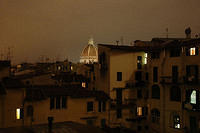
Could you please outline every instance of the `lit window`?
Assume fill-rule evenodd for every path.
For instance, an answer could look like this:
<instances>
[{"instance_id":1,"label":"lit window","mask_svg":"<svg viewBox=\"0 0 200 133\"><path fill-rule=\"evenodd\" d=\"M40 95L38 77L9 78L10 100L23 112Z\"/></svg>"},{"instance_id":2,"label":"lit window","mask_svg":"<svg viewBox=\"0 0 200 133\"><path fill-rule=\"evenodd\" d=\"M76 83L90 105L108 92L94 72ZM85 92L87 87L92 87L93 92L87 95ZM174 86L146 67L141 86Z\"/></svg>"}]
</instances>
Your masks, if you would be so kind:
<instances>
[{"instance_id":1,"label":"lit window","mask_svg":"<svg viewBox=\"0 0 200 133\"><path fill-rule=\"evenodd\" d=\"M85 88L86 87L86 83L84 82L82 82L82 87Z\"/></svg>"},{"instance_id":2,"label":"lit window","mask_svg":"<svg viewBox=\"0 0 200 133\"><path fill-rule=\"evenodd\" d=\"M195 49L196 51L195 46L194 48L190 48L190 55L195 55L196 53Z\"/></svg>"},{"instance_id":3,"label":"lit window","mask_svg":"<svg viewBox=\"0 0 200 133\"><path fill-rule=\"evenodd\" d=\"M148 56L146 52L144 55L144 64L147 64L147 58Z\"/></svg>"},{"instance_id":4,"label":"lit window","mask_svg":"<svg viewBox=\"0 0 200 133\"><path fill-rule=\"evenodd\" d=\"M20 119L20 108L19 108L17 109L16 110L16 119Z\"/></svg>"},{"instance_id":5,"label":"lit window","mask_svg":"<svg viewBox=\"0 0 200 133\"><path fill-rule=\"evenodd\" d=\"M174 128L180 128L180 117L176 115L175 117L174 115Z\"/></svg>"},{"instance_id":6,"label":"lit window","mask_svg":"<svg viewBox=\"0 0 200 133\"><path fill-rule=\"evenodd\" d=\"M58 66L58 70L61 70L61 66Z\"/></svg>"},{"instance_id":7,"label":"lit window","mask_svg":"<svg viewBox=\"0 0 200 133\"><path fill-rule=\"evenodd\" d=\"M21 108L17 108L16 111L16 119L23 119L23 109Z\"/></svg>"},{"instance_id":8,"label":"lit window","mask_svg":"<svg viewBox=\"0 0 200 133\"><path fill-rule=\"evenodd\" d=\"M142 116L142 107L137 107L137 114L138 116Z\"/></svg>"},{"instance_id":9,"label":"lit window","mask_svg":"<svg viewBox=\"0 0 200 133\"><path fill-rule=\"evenodd\" d=\"M196 90L193 90L190 97L190 103L192 104L196 104Z\"/></svg>"}]
</instances>

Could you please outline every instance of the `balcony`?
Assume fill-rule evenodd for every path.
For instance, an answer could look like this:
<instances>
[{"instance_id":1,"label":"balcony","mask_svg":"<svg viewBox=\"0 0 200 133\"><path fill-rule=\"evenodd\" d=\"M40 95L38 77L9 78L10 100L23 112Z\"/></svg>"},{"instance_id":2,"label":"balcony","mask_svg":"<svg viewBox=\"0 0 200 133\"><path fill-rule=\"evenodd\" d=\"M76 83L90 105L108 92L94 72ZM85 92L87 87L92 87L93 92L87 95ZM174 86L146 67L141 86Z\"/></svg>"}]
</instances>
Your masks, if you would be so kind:
<instances>
[{"instance_id":1,"label":"balcony","mask_svg":"<svg viewBox=\"0 0 200 133\"><path fill-rule=\"evenodd\" d=\"M147 120L147 117L145 116L130 116L126 118L126 121L131 122L139 122L143 120Z\"/></svg>"},{"instance_id":2,"label":"balcony","mask_svg":"<svg viewBox=\"0 0 200 133\"><path fill-rule=\"evenodd\" d=\"M130 80L126 81L125 86L125 88L131 88L144 87L147 85L147 82L143 81L139 81Z\"/></svg>"},{"instance_id":3,"label":"balcony","mask_svg":"<svg viewBox=\"0 0 200 133\"><path fill-rule=\"evenodd\" d=\"M159 77L161 78L160 84L170 84L168 85L173 84L180 84L195 85L199 85L199 82L197 81L200 81L197 77L196 79L194 76L187 77L189 76L184 76L176 78L171 76L163 76Z\"/></svg>"},{"instance_id":4,"label":"balcony","mask_svg":"<svg viewBox=\"0 0 200 133\"><path fill-rule=\"evenodd\" d=\"M200 103L199 105L200 100L197 104L193 104L186 102L181 103L183 104L183 109L190 111L198 111L199 113L200 109Z\"/></svg>"},{"instance_id":5,"label":"balcony","mask_svg":"<svg viewBox=\"0 0 200 133\"><path fill-rule=\"evenodd\" d=\"M115 99L113 101L112 99L110 106L111 110L122 109L127 109L131 108L129 109L134 108L135 105L136 107L136 99L125 99L121 104L116 102L118 101Z\"/></svg>"},{"instance_id":6,"label":"balcony","mask_svg":"<svg viewBox=\"0 0 200 133\"><path fill-rule=\"evenodd\" d=\"M198 77L194 76L184 76L183 79L185 84L190 85L199 85L199 83L200 79Z\"/></svg>"},{"instance_id":7,"label":"balcony","mask_svg":"<svg viewBox=\"0 0 200 133\"><path fill-rule=\"evenodd\" d=\"M183 78L182 77L178 77L166 76L162 76L160 77L161 79L160 83L163 84L179 84L183 83Z\"/></svg>"}]
</instances>

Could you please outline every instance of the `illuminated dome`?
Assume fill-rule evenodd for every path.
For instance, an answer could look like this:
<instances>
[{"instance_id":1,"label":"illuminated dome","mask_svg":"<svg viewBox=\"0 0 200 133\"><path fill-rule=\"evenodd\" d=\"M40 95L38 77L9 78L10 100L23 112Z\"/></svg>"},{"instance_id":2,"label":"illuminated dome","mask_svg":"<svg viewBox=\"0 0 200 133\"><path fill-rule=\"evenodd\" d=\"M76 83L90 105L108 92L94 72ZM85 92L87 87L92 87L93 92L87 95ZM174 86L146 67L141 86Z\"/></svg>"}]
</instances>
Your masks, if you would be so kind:
<instances>
[{"instance_id":1,"label":"illuminated dome","mask_svg":"<svg viewBox=\"0 0 200 133\"><path fill-rule=\"evenodd\" d=\"M98 53L97 48L94 44L94 42L92 38L91 38L88 43L88 44L83 50L80 57L80 63L90 64L96 62L98 62Z\"/></svg>"}]
</instances>

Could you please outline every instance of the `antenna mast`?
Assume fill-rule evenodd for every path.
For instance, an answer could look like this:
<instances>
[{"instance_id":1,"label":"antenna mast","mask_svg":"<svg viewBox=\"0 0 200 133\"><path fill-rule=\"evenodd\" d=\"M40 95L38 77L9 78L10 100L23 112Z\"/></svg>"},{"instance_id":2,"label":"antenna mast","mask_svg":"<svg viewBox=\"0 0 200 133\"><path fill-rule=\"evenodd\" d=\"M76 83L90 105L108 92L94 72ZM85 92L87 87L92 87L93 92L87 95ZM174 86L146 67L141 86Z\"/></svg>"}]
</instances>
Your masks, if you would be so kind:
<instances>
[{"instance_id":1,"label":"antenna mast","mask_svg":"<svg viewBox=\"0 0 200 133\"><path fill-rule=\"evenodd\" d=\"M166 28L166 38L168 38L168 33L169 35L168 31L168 28Z\"/></svg>"}]
</instances>

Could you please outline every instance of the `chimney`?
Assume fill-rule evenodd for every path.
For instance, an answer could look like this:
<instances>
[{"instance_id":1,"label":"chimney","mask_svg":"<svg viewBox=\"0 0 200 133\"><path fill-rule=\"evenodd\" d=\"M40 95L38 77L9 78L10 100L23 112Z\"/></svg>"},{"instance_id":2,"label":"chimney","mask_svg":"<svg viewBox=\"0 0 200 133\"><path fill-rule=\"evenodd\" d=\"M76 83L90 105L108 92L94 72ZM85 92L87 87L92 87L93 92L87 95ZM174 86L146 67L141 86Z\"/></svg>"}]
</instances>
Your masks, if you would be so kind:
<instances>
[{"instance_id":1,"label":"chimney","mask_svg":"<svg viewBox=\"0 0 200 133\"><path fill-rule=\"evenodd\" d=\"M191 31L190 27L189 27L185 29L186 38L189 38L187 39L191 38Z\"/></svg>"}]
</instances>

